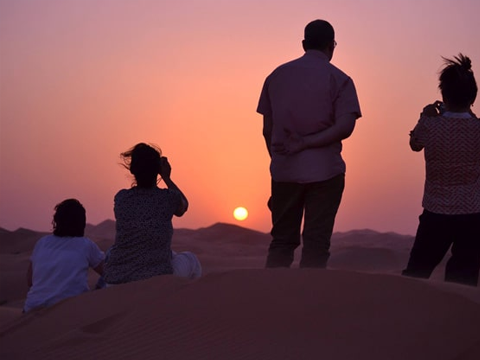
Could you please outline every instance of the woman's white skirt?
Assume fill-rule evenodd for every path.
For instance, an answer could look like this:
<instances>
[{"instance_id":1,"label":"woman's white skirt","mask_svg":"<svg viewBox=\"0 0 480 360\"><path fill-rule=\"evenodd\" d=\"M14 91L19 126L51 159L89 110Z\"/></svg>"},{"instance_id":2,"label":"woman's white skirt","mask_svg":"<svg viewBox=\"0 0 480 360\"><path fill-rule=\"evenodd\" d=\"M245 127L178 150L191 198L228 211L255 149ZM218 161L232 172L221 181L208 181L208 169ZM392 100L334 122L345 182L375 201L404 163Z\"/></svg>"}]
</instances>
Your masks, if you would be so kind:
<instances>
[{"instance_id":1,"label":"woman's white skirt","mask_svg":"<svg viewBox=\"0 0 480 360\"><path fill-rule=\"evenodd\" d=\"M188 251L176 253L177 252L172 251L172 259L171 261L173 269L173 274L176 276L185 277L190 279L194 279L199 278L202 274L202 268L200 263L196 255Z\"/></svg>"}]
</instances>

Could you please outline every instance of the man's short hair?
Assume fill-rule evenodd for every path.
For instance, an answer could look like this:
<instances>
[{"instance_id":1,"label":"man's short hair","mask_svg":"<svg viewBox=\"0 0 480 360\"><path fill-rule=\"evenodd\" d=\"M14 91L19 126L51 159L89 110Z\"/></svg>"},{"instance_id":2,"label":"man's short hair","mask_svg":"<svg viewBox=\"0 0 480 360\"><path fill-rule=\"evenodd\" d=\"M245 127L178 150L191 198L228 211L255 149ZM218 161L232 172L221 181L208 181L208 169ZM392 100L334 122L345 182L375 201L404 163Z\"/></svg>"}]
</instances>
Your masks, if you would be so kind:
<instances>
[{"instance_id":1,"label":"man's short hair","mask_svg":"<svg viewBox=\"0 0 480 360\"><path fill-rule=\"evenodd\" d=\"M324 20L314 20L308 24L305 28L304 33L304 44L305 48L310 49L314 49L323 50L333 41L335 36L333 27L330 23Z\"/></svg>"}]
</instances>

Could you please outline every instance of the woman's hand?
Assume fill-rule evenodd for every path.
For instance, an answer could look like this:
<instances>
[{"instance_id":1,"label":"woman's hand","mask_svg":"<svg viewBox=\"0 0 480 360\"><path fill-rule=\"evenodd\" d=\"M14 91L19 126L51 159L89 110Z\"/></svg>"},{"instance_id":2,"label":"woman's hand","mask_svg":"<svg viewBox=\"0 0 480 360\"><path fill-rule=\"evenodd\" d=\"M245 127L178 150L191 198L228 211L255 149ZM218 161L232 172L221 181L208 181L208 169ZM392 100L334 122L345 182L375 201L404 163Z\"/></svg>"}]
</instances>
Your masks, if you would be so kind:
<instances>
[{"instance_id":1,"label":"woman's hand","mask_svg":"<svg viewBox=\"0 0 480 360\"><path fill-rule=\"evenodd\" d=\"M430 104L424 107L422 112L421 115L424 116L432 117L441 115L444 111L444 103L438 100L431 104Z\"/></svg>"},{"instance_id":2,"label":"woman's hand","mask_svg":"<svg viewBox=\"0 0 480 360\"><path fill-rule=\"evenodd\" d=\"M169 179L170 179L171 173L171 166L168 161L167 157L162 157L160 158L159 169L159 174L164 180Z\"/></svg>"}]
</instances>

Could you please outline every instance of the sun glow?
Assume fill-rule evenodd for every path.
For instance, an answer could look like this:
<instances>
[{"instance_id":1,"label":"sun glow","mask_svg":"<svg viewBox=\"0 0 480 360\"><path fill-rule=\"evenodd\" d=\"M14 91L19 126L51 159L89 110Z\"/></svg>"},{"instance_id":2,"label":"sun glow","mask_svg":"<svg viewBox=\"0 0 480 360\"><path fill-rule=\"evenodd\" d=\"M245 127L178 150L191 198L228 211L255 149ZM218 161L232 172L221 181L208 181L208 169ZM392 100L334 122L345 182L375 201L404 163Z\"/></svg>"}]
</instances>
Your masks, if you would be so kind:
<instances>
[{"instance_id":1,"label":"sun glow","mask_svg":"<svg viewBox=\"0 0 480 360\"><path fill-rule=\"evenodd\" d=\"M248 212L246 208L242 207L238 207L234 210L233 215L236 220L242 221L245 220L248 216Z\"/></svg>"}]
</instances>

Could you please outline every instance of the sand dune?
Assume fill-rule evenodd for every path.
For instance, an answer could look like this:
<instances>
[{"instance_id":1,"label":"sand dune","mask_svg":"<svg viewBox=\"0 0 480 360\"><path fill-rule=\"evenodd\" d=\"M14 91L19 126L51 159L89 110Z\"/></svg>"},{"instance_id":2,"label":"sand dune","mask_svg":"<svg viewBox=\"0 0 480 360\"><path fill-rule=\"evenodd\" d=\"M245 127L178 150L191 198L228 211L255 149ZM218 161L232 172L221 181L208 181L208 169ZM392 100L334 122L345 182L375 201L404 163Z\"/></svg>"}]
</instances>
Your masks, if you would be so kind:
<instances>
[{"instance_id":1,"label":"sand dune","mask_svg":"<svg viewBox=\"0 0 480 360\"><path fill-rule=\"evenodd\" d=\"M458 295L442 291L423 282L390 275L377 275L343 271L301 270L258 270L254 269L212 273L196 281L191 281L165 276L88 293L65 301L50 308L22 316L0 330L0 347L3 359L84 359L91 358L114 359L154 359L163 358L186 359L420 359L478 359L480 305Z\"/></svg>"},{"instance_id":2,"label":"sand dune","mask_svg":"<svg viewBox=\"0 0 480 360\"><path fill-rule=\"evenodd\" d=\"M173 243L174 250L191 250L197 253L204 267L205 275L194 281L165 276L91 292L64 301L50 308L22 315L21 308L26 291L25 270L34 235L24 229L17 232L0 231L1 298L0 315L0 359L83 359L90 358L113 359L357 359L439 359L472 360L480 357L480 289L441 282L442 268L436 272L436 278L427 281L405 278L398 275L405 264L413 238L391 233L382 234L367 230L335 234L332 240L332 254L329 270L263 269L270 235L228 224L216 224L210 227L195 230L176 229ZM87 234L105 249L113 242L114 222L108 221L87 229ZM92 284L97 280L92 273Z\"/></svg>"}]
</instances>

